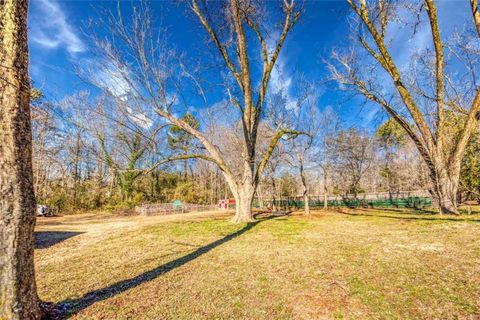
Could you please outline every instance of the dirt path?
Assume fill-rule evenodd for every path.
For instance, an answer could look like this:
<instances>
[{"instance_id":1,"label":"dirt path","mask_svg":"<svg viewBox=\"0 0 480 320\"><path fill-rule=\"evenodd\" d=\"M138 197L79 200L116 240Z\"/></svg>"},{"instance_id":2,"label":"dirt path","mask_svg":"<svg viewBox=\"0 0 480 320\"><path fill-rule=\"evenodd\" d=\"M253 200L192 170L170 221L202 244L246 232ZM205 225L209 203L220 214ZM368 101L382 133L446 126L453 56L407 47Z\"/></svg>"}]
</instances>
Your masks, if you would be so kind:
<instances>
[{"instance_id":1,"label":"dirt path","mask_svg":"<svg viewBox=\"0 0 480 320\"><path fill-rule=\"evenodd\" d=\"M155 216L127 216L116 214L84 214L68 215L56 217L38 217L35 231L51 231L55 230L78 231L92 233L116 231L120 229L140 228L146 226L164 222L182 221L187 220L191 221L215 218L227 218L231 213L224 211L209 211L207 212L194 212L182 214L163 215Z\"/></svg>"},{"instance_id":2,"label":"dirt path","mask_svg":"<svg viewBox=\"0 0 480 320\"><path fill-rule=\"evenodd\" d=\"M182 214L151 216L127 216L116 214L84 214L68 215L56 217L38 217L35 232L35 249L44 251L42 255L41 264L47 264L53 262L71 258L74 254L89 246L102 241L116 234L143 228L152 225L170 222L181 221L199 221L207 219L227 219L231 216L231 212L219 211L211 211L207 212L194 212ZM55 244L55 250L51 252L42 249L47 249ZM75 252L71 251L72 246L76 248Z\"/></svg>"}]
</instances>

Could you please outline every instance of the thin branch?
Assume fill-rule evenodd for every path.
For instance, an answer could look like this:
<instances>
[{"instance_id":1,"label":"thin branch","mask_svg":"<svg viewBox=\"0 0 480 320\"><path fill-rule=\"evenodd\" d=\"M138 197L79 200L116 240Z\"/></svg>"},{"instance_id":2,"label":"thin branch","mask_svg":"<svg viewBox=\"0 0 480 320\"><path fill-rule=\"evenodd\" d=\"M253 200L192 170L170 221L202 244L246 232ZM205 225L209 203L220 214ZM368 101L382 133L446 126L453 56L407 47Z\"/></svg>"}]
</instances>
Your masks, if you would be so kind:
<instances>
[{"instance_id":1,"label":"thin branch","mask_svg":"<svg viewBox=\"0 0 480 320\"><path fill-rule=\"evenodd\" d=\"M203 14L201 10L198 5L197 0L192 0L192 8L194 12L200 20L201 23L207 31L212 39L215 45L219 51L227 66L229 68L240 87L243 89L243 85L239 74L231 60L227 51L225 47L221 43L216 33L210 25L207 19Z\"/></svg>"},{"instance_id":2,"label":"thin branch","mask_svg":"<svg viewBox=\"0 0 480 320\"><path fill-rule=\"evenodd\" d=\"M269 146L260 163L255 174L254 180L257 184L263 171L270 158L273 153L278 142L284 135L288 134L297 136L301 134L305 134L304 132L293 130L284 129L277 132L274 136L270 142Z\"/></svg>"},{"instance_id":3,"label":"thin branch","mask_svg":"<svg viewBox=\"0 0 480 320\"><path fill-rule=\"evenodd\" d=\"M433 0L425 0L426 8L430 23L433 43L434 44L436 61L436 91L437 111L436 130L437 150L443 150L444 138L445 112L443 104L444 104L444 93L445 89L444 80L444 57L443 46L439 27L436 7Z\"/></svg>"}]
</instances>

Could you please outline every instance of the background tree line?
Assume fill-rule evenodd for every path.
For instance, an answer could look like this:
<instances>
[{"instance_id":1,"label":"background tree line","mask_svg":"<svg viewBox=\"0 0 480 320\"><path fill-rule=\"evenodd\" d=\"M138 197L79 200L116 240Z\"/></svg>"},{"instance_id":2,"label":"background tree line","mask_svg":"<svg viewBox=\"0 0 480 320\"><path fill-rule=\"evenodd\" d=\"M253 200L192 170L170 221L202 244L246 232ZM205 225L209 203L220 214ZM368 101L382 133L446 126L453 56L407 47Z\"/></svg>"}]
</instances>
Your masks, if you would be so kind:
<instances>
[{"instance_id":1,"label":"background tree line","mask_svg":"<svg viewBox=\"0 0 480 320\"><path fill-rule=\"evenodd\" d=\"M132 205L145 201L170 201L175 198L204 203L216 202L219 196L236 198L236 222L252 220L251 205L254 197L273 197L272 177L293 175L295 182L288 193L302 196L335 194L355 197L362 192L416 189L428 190L442 213L458 213L458 200L466 197L473 198L477 192L475 143L478 130L480 91L477 84L478 54L476 46L478 22L475 1L471 1L474 23L466 26L462 37L458 32L446 37L441 36L436 6L433 1L410 5L399 2L346 1L355 16L350 20L352 41L348 48L334 49L326 62L335 90L348 91L382 107L389 120L376 131L346 127L337 121L321 119L327 115L319 111L317 83L307 81L301 74L294 77L294 86L287 85L276 72L275 66L285 41L301 15L302 9L293 1L284 1L280 6L270 7L272 16L267 16L265 4L259 2L234 0L227 3L209 3L193 1L188 5L216 58L217 66L190 60L169 45L166 31L155 26L157 22L146 2L138 4L129 22L122 18L121 7L98 21L90 43L98 59L90 65L80 67L79 76L94 88L95 96L85 91L51 104L51 115L42 115L54 125L41 130L39 136L56 135L61 146L44 145L41 149L62 159L43 157L44 165L36 166L37 190L56 188L50 197L39 192L41 199L62 208ZM392 48L395 38L386 31L390 29L416 30L420 27L431 35L431 45L414 54L409 64L397 64ZM212 104L208 91L215 91L218 86L223 100ZM281 80L271 84L272 73ZM268 162L278 162L273 170Z\"/></svg>"},{"instance_id":2,"label":"background tree line","mask_svg":"<svg viewBox=\"0 0 480 320\"><path fill-rule=\"evenodd\" d=\"M154 130L155 140L140 126L121 125L129 121L127 115L122 123L118 119L124 116L113 106L108 114L104 112L109 102L105 99L98 99L94 114L88 114L92 108L88 93L83 92L58 102L50 101L37 88L32 94L33 130L33 158L34 184L38 201L62 212L87 209L131 207L142 203L169 202L178 199L185 202L203 204L217 204L219 199L232 198L232 194L220 170L213 164L196 159L166 162L159 166L153 166L162 158L167 158L174 154L192 152L197 146L192 136L177 126L160 126ZM387 119L374 130L370 131L346 127L332 108L319 112L305 107L298 109L298 117L293 117L309 133L303 137L282 140L272 155L256 192L256 198L260 201L301 197L356 197L360 193L390 192L393 196L402 191L427 190L429 181L427 169L419 157L413 144L399 125L392 118ZM480 199L480 144L476 135L470 142L463 160L462 172L458 196L461 201ZM181 117L197 128L200 122L190 112ZM223 131L223 143L235 149L235 142Z\"/></svg>"}]
</instances>

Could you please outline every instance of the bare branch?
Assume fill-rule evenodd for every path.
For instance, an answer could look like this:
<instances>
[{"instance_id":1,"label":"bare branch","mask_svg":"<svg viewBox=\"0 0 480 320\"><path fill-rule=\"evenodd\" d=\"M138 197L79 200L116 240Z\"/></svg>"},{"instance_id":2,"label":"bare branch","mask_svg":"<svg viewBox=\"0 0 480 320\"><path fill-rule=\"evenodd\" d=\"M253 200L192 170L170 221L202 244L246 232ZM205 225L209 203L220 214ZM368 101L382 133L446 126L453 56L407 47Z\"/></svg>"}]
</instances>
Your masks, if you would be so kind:
<instances>
[{"instance_id":1,"label":"bare branch","mask_svg":"<svg viewBox=\"0 0 480 320\"><path fill-rule=\"evenodd\" d=\"M294 130L290 130L284 129L286 130L281 130L276 133L270 142L269 146L260 163L255 174L255 181L259 181L260 177L274 150L278 142L283 136L287 134L297 136L301 134L305 134L306 133L300 131Z\"/></svg>"},{"instance_id":2,"label":"bare branch","mask_svg":"<svg viewBox=\"0 0 480 320\"><path fill-rule=\"evenodd\" d=\"M226 49L222 44L219 39L216 33L211 26L199 7L197 0L192 0L192 8L194 12L200 20L201 23L207 31L212 39L215 45L219 51L227 66L229 68L240 87L243 89L242 81L240 75L236 69L234 64L232 62Z\"/></svg>"},{"instance_id":3,"label":"bare branch","mask_svg":"<svg viewBox=\"0 0 480 320\"><path fill-rule=\"evenodd\" d=\"M419 109L415 103L409 91L402 81L400 74L392 58L382 37L370 19L368 9L365 0L360 1L360 8L355 4L353 0L347 0L347 2L358 16L359 16L371 34L380 53L381 58L380 63L391 77L396 88L403 100L409 112L418 128L422 134L427 148L432 152L435 148L435 140L431 131Z\"/></svg>"},{"instance_id":4,"label":"bare branch","mask_svg":"<svg viewBox=\"0 0 480 320\"><path fill-rule=\"evenodd\" d=\"M477 0L470 0L471 8L474 21L479 37L480 37L480 8Z\"/></svg>"},{"instance_id":5,"label":"bare branch","mask_svg":"<svg viewBox=\"0 0 480 320\"><path fill-rule=\"evenodd\" d=\"M442 40L440 34L436 7L433 0L425 0L426 8L430 23L435 51L436 63L436 91L437 111L436 132L437 150L442 150L443 148L444 140L445 112L443 104L444 104L444 56Z\"/></svg>"}]
</instances>

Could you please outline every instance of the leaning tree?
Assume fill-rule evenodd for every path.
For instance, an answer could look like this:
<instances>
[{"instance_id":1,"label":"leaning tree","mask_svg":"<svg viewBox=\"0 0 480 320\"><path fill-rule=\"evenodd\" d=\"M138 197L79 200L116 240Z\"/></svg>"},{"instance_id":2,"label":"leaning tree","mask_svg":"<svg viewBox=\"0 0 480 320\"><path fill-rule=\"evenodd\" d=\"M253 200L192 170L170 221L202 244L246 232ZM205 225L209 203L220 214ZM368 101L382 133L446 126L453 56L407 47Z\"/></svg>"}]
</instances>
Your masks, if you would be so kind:
<instances>
[{"instance_id":1,"label":"leaning tree","mask_svg":"<svg viewBox=\"0 0 480 320\"><path fill-rule=\"evenodd\" d=\"M35 285L33 234L35 222L35 199L33 187L32 156L32 140L30 110L30 86L28 68L27 18L28 0L1 0L0 7L0 319L40 319L39 303Z\"/></svg>"},{"instance_id":2,"label":"leaning tree","mask_svg":"<svg viewBox=\"0 0 480 320\"><path fill-rule=\"evenodd\" d=\"M437 8L433 0L427 0L417 5L411 2L387 1L346 0L353 12L353 39L357 45L344 54L334 52L334 61L330 65L331 72L343 89L350 89L379 105L403 128L415 145L419 153L428 167L431 184L430 192L438 204L440 213L458 213L457 195L462 159L467 145L477 125L480 115L480 89L476 74L479 70L479 61L478 42L480 34L480 17L477 0L470 0L475 28L471 24L461 33L453 34L449 37L441 33ZM409 67L405 69L405 58L398 53L399 49L407 51L406 42L400 39L408 30L412 30L412 39L423 31L432 45L410 57ZM461 115L463 120L454 127L449 125L451 115Z\"/></svg>"},{"instance_id":3,"label":"leaning tree","mask_svg":"<svg viewBox=\"0 0 480 320\"><path fill-rule=\"evenodd\" d=\"M105 62L99 65L100 74L110 74L115 80L115 88L121 87L124 94L116 98L131 101L138 101L139 113L160 117L194 137L203 147L203 151L195 154L185 154L169 157L169 160L198 158L215 163L221 170L236 201L236 213L233 222L251 221L253 217L251 208L254 195L262 173L279 140L286 135L293 136L300 133L281 122L269 123L274 130L267 146L259 156L257 147L259 131L266 118L265 101L268 95L270 79L286 38L300 15L294 4L294 0L279 2L280 14L267 12L261 2L234 0L222 2L192 0L188 6L210 40L222 65L220 76L224 90L220 93L226 97L229 113L226 123L234 130L241 124L241 146L228 155L212 138L203 126L195 127L177 115L186 112L177 110L183 104L193 103L183 101L185 86L196 92L204 107L198 112L202 113L209 105L203 87L206 79L199 77L194 64L185 62L184 56L174 51L163 35L164 33L153 20L148 6L143 2L133 10L132 20L123 19L120 9L104 21L109 37L94 37L95 46ZM111 81L102 84L96 77L96 84L105 88L112 85ZM279 16L281 24L273 23ZM274 30L280 24L280 30ZM209 62L202 61L203 66ZM235 117L239 121L231 121Z\"/></svg>"}]
</instances>

